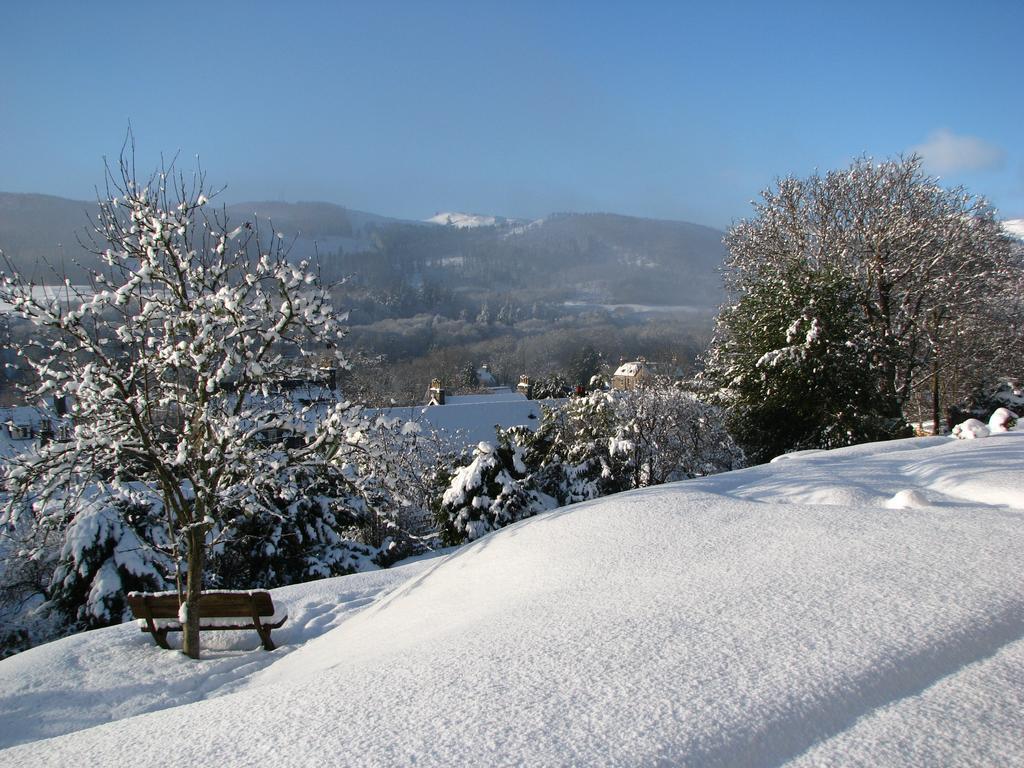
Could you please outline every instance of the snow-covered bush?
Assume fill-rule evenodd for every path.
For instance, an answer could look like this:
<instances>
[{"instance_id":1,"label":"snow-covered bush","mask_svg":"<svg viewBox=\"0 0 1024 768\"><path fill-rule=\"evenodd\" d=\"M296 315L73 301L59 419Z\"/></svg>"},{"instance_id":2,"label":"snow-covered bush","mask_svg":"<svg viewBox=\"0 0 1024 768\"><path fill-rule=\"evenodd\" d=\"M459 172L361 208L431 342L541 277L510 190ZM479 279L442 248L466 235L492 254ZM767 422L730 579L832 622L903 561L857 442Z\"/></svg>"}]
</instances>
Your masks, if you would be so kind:
<instances>
[{"instance_id":1,"label":"snow-covered bush","mask_svg":"<svg viewBox=\"0 0 1024 768\"><path fill-rule=\"evenodd\" d=\"M448 486L453 468L461 464L467 452L456 437L417 422L378 417L372 426L376 450L363 453L363 459L358 464L360 473L375 479L376 491L371 499L371 509L378 533L371 542L380 548L375 562L385 567L400 558L428 551L436 542L438 534L435 525L436 501Z\"/></svg>"},{"instance_id":2,"label":"snow-covered bush","mask_svg":"<svg viewBox=\"0 0 1024 768\"><path fill-rule=\"evenodd\" d=\"M82 489L81 495L28 500L10 500L0 519L4 532L4 545L0 550L0 617L6 637L2 644L9 653L73 632L122 622L127 617L126 592L133 590L167 589L172 585L173 563L166 553L166 528L157 499L138 486L95 483Z\"/></svg>"},{"instance_id":3,"label":"snow-covered bush","mask_svg":"<svg viewBox=\"0 0 1024 768\"><path fill-rule=\"evenodd\" d=\"M573 389L568 379L560 373L549 373L533 382L532 389L532 395L533 399L540 400L556 398L563 398L568 396Z\"/></svg>"},{"instance_id":4,"label":"snow-covered bush","mask_svg":"<svg viewBox=\"0 0 1024 768\"><path fill-rule=\"evenodd\" d=\"M563 505L596 498L629 489L629 474L626 468L627 457L622 448L626 447L620 438L620 415L616 404L623 395L598 390L583 397L573 398L560 407L545 410L537 431L527 445L526 457L539 488Z\"/></svg>"},{"instance_id":5,"label":"snow-covered bush","mask_svg":"<svg viewBox=\"0 0 1024 768\"><path fill-rule=\"evenodd\" d=\"M367 504L354 483L346 478L342 469L325 463L319 466L294 466L283 468L277 476L256 479L260 491L270 499L270 503L225 517L222 530L214 531L216 544L211 547L206 578L211 587L233 589L270 588L365 570L377 552L376 548L359 540L369 517Z\"/></svg>"},{"instance_id":6,"label":"snow-covered bush","mask_svg":"<svg viewBox=\"0 0 1024 768\"><path fill-rule=\"evenodd\" d=\"M1014 428L1018 420L1017 414L1005 408L1000 408L994 411L987 424L977 419L970 418L954 426L951 434L958 439L974 439L987 437L991 435L1006 432Z\"/></svg>"},{"instance_id":7,"label":"snow-covered bush","mask_svg":"<svg viewBox=\"0 0 1024 768\"><path fill-rule=\"evenodd\" d=\"M0 659L57 636L63 631L61 617L54 616L45 605L54 568L56 552L50 531L37 527L32 515L20 516L16 508L9 505L0 513Z\"/></svg>"},{"instance_id":8,"label":"snow-covered bush","mask_svg":"<svg viewBox=\"0 0 1024 768\"><path fill-rule=\"evenodd\" d=\"M959 439L974 439L988 437L990 434L990 430L986 424L976 419L968 419L953 427L952 435Z\"/></svg>"},{"instance_id":9,"label":"snow-covered bush","mask_svg":"<svg viewBox=\"0 0 1024 768\"><path fill-rule=\"evenodd\" d=\"M447 543L475 539L491 530L547 509L592 499L627 490L731 470L743 466L743 454L725 430L722 411L669 384L654 384L629 391L596 391L552 409L546 408L536 433L522 426L498 431L498 444L480 443L470 463L456 471L439 504L438 521Z\"/></svg>"},{"instance_id":10,"label":"snow-covered bush","mask_svg":"<svg viewBox=\"0 0 1024 768\"><path fill-rule=\"evenodd\" d=\"M159 509L146 494L135 493L129 488L118 489L101 486L88 489L86 498L73 507L74 515L63 530L63 542L50 583L47 608L57 612L63 619L62 624L74 631L99 627L122 622L131 616L125 598L129 591L155 591L171 588L173 565L168 557L150 543L166 535Z\"/></svg>"},{"instance_id":11,"label":"snow-covered bush","mask_svg":"<svg viewBox=\"0 0 1024 768\"><path fill-rule=\"evenodd\" d=\"M538 486L564 504L600 497L612 493L730 470L743 465L743 455L725 429L721 410L700 400L693 394L667 383L656 382L636 389L624 391L596 391L584 397L574 399L557 411L546 413L528 456L534 457Z\"/></svg>"},{"instance_id":12,"label":"snow-covered bush","mask_svg":"<svg viewBox=\"0 0 1024 768\"><path fill-rule=\"evenodd\" d=\"M727 471L744 466L744 456L727 431L721 409L703 402L693 394L674 386L664 384L644 387L619 394L616 399L616 432L608 453L618 457L625 455L627 467L631 474L629 487L637 488Z\"/></svg>"},{"instance_id":13,"label":"snow-covered bush","mask_svg":"<svg viewBox=\"0 0 1024 768\"><path fill-rule=\"evenodd\" d=\"M995 410L989 419L988 426L990 433L1006 432L1012 429L1016 426L1018 419L1018 415L1006 408L1002 407Z\"/></svg>"},{"instance_id":14,"label":"snow-covered bush","mask_svg":"<svg viewBox=\"0 0 1024 768\"><path fill-rule=\"evenodd\" d=\"M989 421L997 412L1006 411L1012 413L1024 413L1024 386L1017 378L1002 376L995 376L983 380L974 387L966 398L958 405L950 408L947 415L949 424L957 424L969 418L973 418L983 421Z\"/></svg>"},{"instance_id":15,"label":"snow-covered bush","mask_svg":"<svg viewBox=\"0 0 1024 768\"><path fill-rule=\"evenodd\" d=\"M513 428L509 430L499 430L497 445L487 442L478 443L470 462L454 472L448 487L444 492L437 511L437 520L444 543L451 544L472 541L491 531L534 515L553 506L552 500L537 491L529 480L529 471L523 460L523 448L517 441L529 434L528 430Z\"/></svg>"}]
</instances>

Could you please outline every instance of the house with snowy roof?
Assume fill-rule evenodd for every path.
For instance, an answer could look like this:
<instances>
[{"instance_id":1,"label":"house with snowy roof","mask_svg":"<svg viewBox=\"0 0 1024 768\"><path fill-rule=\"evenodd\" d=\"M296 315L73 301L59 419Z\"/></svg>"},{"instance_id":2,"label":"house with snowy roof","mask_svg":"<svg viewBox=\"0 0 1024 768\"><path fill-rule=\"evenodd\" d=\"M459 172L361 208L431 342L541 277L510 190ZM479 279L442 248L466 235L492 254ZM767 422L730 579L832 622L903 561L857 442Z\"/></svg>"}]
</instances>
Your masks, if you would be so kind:
<instances>
[{"instance_id":1,"label":"house with snowy roof","mask_svg":"<svg viewBox=\"0 0 1024 768\"><path fill-rule=\"evenodd\" d=\"M0 407L0 454L10 456L20 453L35 443L51 440L70 440L74 427L66 415L63 400L59 404L55 409L32 406L16 406Z\"/></svg>"},{"instance_id":2,"label":"house with snowy roof","mask_svg":"<svg viewBox=\"0 0 1024 768\"><path fill-rule=\"evenodd\" d=\"M651 367L643 357L635 361L622 362L613 374L611 383L612 389L623 390L633 390L643 383L653 381L655 374Z\"/></svg>"}]
</instances>

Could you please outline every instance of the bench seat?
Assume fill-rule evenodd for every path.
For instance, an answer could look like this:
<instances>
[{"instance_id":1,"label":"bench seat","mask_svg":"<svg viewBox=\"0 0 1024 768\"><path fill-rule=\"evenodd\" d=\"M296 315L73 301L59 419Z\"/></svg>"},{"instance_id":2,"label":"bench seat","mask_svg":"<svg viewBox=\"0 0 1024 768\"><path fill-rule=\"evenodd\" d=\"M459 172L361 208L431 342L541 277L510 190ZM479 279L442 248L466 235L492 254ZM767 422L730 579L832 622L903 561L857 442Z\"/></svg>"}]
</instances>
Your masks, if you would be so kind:
<instances>
[{"instance_id":1,"label":"bench seat","mask_svg":"<svg viewBox=\"0 0 1024 768\"><path fill-rule=\"evenodd\" d=\"M259 635L264 649L270 651L276 647L271 639L271 630L278 628L287 620L287 612L276 608L268 591L246 591L212 590L202 592L199 599L200 631L229 630L255 630ZM156 593L130 592L127 597L128 603L140 625L141 631L151 633L158 646L169 649L167 634L184 630L180 616L180 607L177 592L162 592Z\"/></svg>"}]
</instances>

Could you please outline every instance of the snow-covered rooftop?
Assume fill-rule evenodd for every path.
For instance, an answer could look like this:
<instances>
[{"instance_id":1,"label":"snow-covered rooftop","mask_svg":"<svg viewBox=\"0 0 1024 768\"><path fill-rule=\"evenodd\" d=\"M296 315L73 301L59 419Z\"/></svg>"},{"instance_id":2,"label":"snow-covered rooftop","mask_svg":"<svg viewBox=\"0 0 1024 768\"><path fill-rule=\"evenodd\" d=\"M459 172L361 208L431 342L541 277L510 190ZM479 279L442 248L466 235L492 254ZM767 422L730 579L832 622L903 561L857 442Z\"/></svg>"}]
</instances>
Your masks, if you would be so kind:
<instances>
[{"instance_id":1,"label":"snow-covered rooftop","mask_svg":"<svg viewBox=\"0 0 1024 768\"><path fill-rule=\"evenodd\" d=\"M613 375L616 376L636 376L647 367L645 363L641 361L630 362L622 363L615 371Z\"/></svg>"},{"instance_id":2,"label":"snow-covered rooftop","mask_svg":"<svg viewBox=\"0 0 1024 768\"><path fill-rule=\"evenodd\" d=\"M1024 763L1024 581L1024 433L1012 432L972 441L926 438L793 455L774 464L574 505L513 525L443 557L406 567L273 590L292 618L274 636L280 649L265 654L253 632L205 634L211 651L198 663L157 647L132 623L67 638L0 661L0 745L0 763L19 766L136 764L217 765L455 765L1007 765Z\"/></svg>"},{"instance_id":3,"label":"snow-covered rooftop","mask_svg":"<svg viewBox=\"0 0 1024 768\"><path fill-rule=\"evenodd\" d=\"M487 393L464 395L447 395L443 405L385 408L370 413L383 413L390 418L397 418L405 422L416 422L426 429L442 430L450 435L458 437L460 444L469 447L482 441L495 442L495 425L506 427L522 425L535 429L541 417L541 407L539 403L528 399L521 393L505 388L497 388Z\"/></svg>"},{"instance_id":4,"label":"snow-covered rooftop","mask_svg":"<svg viewBox=\"0 0 1024 768\"><path fill-rule=\"evenodd\" d=\"M40 429L45 422L52 427L63 424L70 429L70 422L63 419L50 410L34 406L0 406L0 456L9 457L22 452L36 441Z\"/></svg>"}]
</instances>

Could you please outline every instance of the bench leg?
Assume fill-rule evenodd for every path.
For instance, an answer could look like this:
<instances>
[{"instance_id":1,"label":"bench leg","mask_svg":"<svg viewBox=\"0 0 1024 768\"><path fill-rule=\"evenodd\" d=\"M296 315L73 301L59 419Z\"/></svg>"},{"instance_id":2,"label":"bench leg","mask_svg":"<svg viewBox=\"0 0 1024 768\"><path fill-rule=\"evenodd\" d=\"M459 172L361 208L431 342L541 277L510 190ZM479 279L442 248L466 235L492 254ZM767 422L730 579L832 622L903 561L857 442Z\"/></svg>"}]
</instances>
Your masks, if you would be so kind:
<instances>
[{"instance_id":1,"label":"bench leg","mask_svg":"<svg viewBox=\"0 0 1024 768\"><path fill-rule=\"evenodd\" d=\"M253 625L260 637L264 650L271 651L277 648L271 639L270 634L271 630L262 623L259 615L255 608L254 603L251 616Z\"/></svg>"},{"instance_id":2,"label":"bench leg","mask_svg":"<svg viewBox=\"0 0 1024 768\"><path fill-rule=\"evenodd\" d=\"M256 623L256 628L261 640L264 650L270 651L275 650L276 646L271 639L271 630L260 623Z\"/></svg>"},{"instance_id":3,"label":"bench leg","mask_svg":"<svg viewBox=\"0 0 1024 768\"><path fill-rule=\"evenodd\" d=\"M155 641L159 647L170 650L171 648L167 640L168 629L154 629L152 633Z\"/></svg>"}]
</instances>

